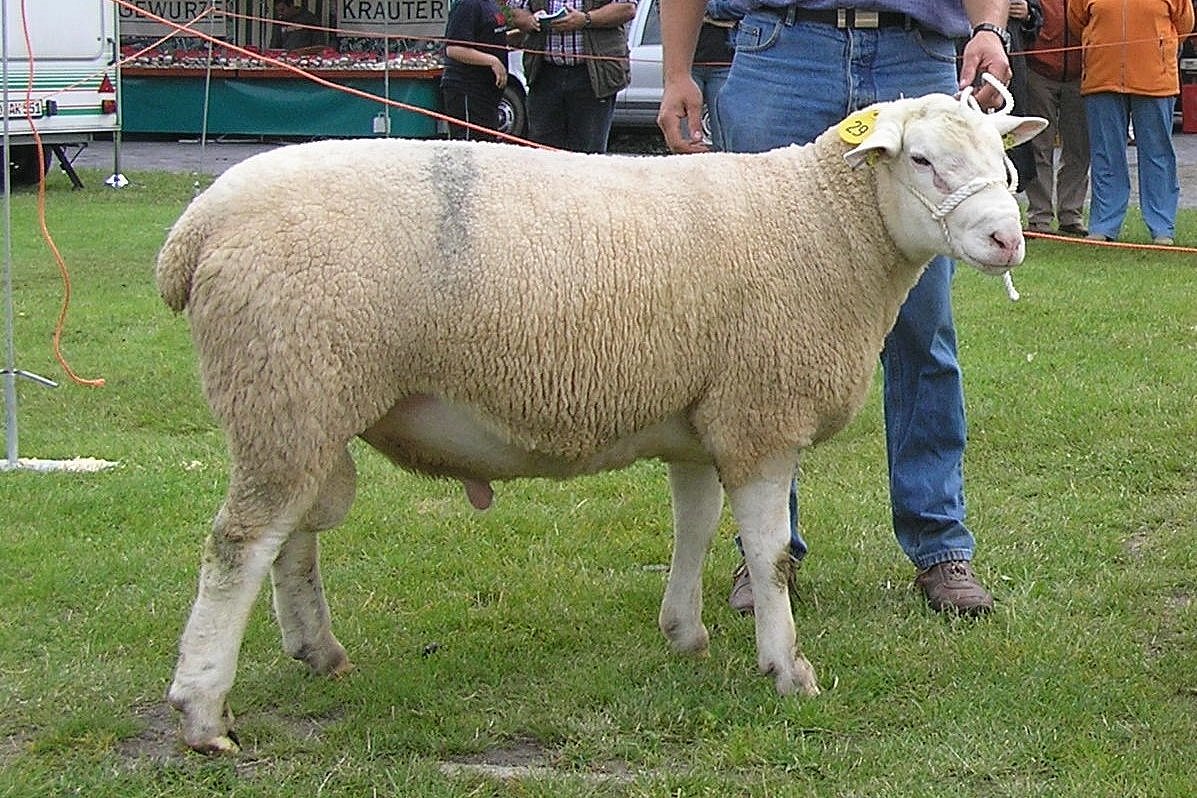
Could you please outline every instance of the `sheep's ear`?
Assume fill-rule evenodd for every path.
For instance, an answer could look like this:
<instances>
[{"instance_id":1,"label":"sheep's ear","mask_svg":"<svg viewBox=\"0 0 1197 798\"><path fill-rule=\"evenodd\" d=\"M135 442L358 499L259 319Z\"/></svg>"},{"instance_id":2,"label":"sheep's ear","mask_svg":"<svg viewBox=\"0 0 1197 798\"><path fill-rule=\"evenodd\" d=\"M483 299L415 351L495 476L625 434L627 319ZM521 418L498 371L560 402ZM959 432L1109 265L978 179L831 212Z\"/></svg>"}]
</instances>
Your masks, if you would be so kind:
<instances>
[{"instance_id":1,"label":"sheep's ear","mask_svg":"<svg viewBox=\"0 0 1197 798\"><path fill-rule=\"evenodd\" d=\"M893 157L900 152L902 145L902 129L900 125L882 122L862 141L853 149L844 154L844 159L853 168L859 167L861 163L867 160L870 164L880 157Z\"/></svg>"},{"instance_id":2,"label":"sheep's ear","mask_svg":"<svg viewBox=\"0 0 1197 798\"><path fill-rule=\"evenodd\" d=\"M1035 117L1020 117L998 114L988 116L1002 136L1004 148L1009 149L1031 139L1047 127L1048 123L1046 119Z\"/></svg>"}]
</instances>

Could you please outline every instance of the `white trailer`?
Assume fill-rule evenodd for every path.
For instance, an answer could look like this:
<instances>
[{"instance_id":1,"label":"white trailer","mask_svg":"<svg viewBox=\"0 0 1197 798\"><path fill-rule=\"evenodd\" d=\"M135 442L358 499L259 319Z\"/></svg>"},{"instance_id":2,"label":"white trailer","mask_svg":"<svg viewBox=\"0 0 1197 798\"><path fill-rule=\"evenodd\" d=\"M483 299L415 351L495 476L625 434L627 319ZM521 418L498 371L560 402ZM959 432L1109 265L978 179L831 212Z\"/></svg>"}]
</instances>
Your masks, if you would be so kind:
<instances>
[{"instance_id":1,"label":"white trailer","mask_svg":"<svg viewBox=\"0 0 1197 798\"><path fill-rule=\"evenodd\" d=\"M8 161L8 172L13 184L36 182L40 173L34 131L41 135L46 169L54 152L74 182L80 185L62 148L70 144L85 144L98 134L114 134L120 129L117 96L119 85L119 39L114 4L107 0L1 0L3 29L3 107L4 137Z\"/></svg>"}]
</instances>

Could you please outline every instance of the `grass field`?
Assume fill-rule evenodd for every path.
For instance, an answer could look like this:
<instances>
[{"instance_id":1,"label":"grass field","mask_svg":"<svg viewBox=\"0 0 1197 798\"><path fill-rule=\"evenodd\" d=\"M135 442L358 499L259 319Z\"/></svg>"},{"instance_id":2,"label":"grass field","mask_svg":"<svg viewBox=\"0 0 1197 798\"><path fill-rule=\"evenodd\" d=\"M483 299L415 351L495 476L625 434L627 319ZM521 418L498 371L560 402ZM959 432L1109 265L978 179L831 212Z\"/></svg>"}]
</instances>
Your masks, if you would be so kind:
<instances>
[{"instance_id":1,"label":"grass field","mask_svg":"<svg viewBox=\"0 0 1197 798\"><path fill-rule=\"evenodd\" d=\"M357 446L359 497L345 525L324 536L324 573L336 630L358 668L337 683L315 678L282 654L266 599L253 614L231 700L244 752L239 758L210 760L182 751L164 697L182 624L192 601L200 548L226 479L222 438L200 396L185 322L160 304L151 278L155 250L192 193L192 177L134 173L126 190L103 190L98 171L78 193L57 173L48 187L48 223L70 267L74 296L63 345L74 369L107 385L87 389L65 382L48 345L63 290L37 229L34 193L13 196L13 237L17 367L64 381L55 391L19 382L20 455L39 458L99 457L120 465L96 474L0 473L0 796L696 796L1187 796L1197 792L1197 288L1197 257L1034 241L1015 278L1024 298L1009 303L998 282L960 267L956 306L970 417L968 514L979 541L976 568L998 597L994 614L978 622L946 620L925 609L889 528L882 432L877 394L843 435L810 453L803 466L804 523L814 550L798 575L797 635L826 692L816 700L781 699L756 671L752 626L724 604L734 555L730 520L710 556L704 599L713 646L707 659L673 657L655 626L670 548L668 493L660 463L565 483L530 480L496 486L497 505L485 514L472 511L458 486L398 473L365 446ZM1184 211L1177 240L1197 242L1197 213ZM1148 240L1134 213L1129 238Z\"/></svg>"}]
</instances>

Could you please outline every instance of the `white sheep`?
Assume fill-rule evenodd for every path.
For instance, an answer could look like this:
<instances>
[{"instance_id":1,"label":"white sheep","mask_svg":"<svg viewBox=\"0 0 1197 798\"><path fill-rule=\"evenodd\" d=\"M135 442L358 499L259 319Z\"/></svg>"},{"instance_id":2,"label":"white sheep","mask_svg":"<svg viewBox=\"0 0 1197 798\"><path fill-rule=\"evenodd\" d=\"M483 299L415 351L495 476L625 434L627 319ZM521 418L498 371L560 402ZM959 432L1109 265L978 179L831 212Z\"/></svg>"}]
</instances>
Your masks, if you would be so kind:
<instances>
[{"instance_id":1,"label":"white sheep","mask_svg":"<svg viewBox=\"0 0 1197 798\"><path fill-rule=\"evenodd\" d=\"M727 490L754 586L758 663L782 694L818 692L812 667L798 651L785 578L788 487L802 449L839 431L862 405L884 339L907 293L932 255L946 253L998 274L1021 262L1025 248L1002 147L1038 133L1044 120L984 115L960 101L941 95L880 104L872 133L856 147L833 129L809 145L762 153L647 158L587 155L474 143L385 140L329 141L281 148L235 165L194 201L175 224L159 256L156 281L168 306L187 311L207 399L225 431L232 465L227 495L206 543L196 600L184 631L169 700L182 713L184 740L200 752L236 751L227 703L248 614L268 570L285 651L322 674L340 675L351 665L333 634L319 576L317 534L342 521L355 494L355 470L346 445L358 435L404 469L461 480L476 508L491 504L491 481L527 476L572 477L655 457L667 462L674 506L675 545L658 623L675 650L699 653L709 644L701 616L701 570Z\"/></svg>"}]
</instances>

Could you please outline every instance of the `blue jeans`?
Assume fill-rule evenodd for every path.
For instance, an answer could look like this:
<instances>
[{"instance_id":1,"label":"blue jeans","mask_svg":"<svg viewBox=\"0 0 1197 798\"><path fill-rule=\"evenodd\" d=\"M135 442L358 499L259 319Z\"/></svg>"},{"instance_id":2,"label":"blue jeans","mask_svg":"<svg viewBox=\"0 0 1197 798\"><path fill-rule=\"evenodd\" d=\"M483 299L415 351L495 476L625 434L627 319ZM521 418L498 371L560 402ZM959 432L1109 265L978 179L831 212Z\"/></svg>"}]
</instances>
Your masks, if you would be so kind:
<instances>
[{"instance_id":1,"label":"blue jeans","mask_svg":"<svg viewBox=\"0 0 1197 798\"><path fill-rule=\"evenodd\" d=\"M590 153L606 153L615 109L615 94L601 99L595 96L585 64L571 67L558 66L545 62L541 66L535 83L529 87L527 105L530 139L538 143L558 149Z\"/></svg>"},{"instance_id":2,"label":"blue jeans","mask_svg":"<svg viewBox=\"0 0 1197 798\"><path fill-rule=\"evenodd\" d=\"M1174 237L1180 189L1175 151L1171 139L1175 98L1104 92L1086 95L1083 99L1089 129L1091 181L1090 231L1117 240L1128 207L1130 184L1127 150L1128 124L1132 122L1138 153L1138 181L1141 211L1152 238L1160 236Z\"/></svg>"},{"instance_id":3,"label":"blue jeans","mask_svg":"<svg viewBox=\"0 0 1197 798\"><path fill-rule=\"evenodd\" d=\"M795 22L777 14L758 10L740 21L734 64L717 106L724 141L729 151L758 152L793 143L807 143L854 110L875 102L936 92L957 93L954 44L950 39L923 30L892 27L868 30L840 29L817 23ZM884 373L884 402L893 528L899 545L919 570L949 560L971 559L975 543L964 523L963 470L965 435L964 401L950 297L954 263L943 257L934 259L904 304L880 355ZM796 560L808 551L798 529L796 484L791 487L791 550Z\"/></svg>"},{"instance_id":4,"label":"blue jeans","mask_svg":"<svg viewBox=\"0 0 1197 798\"><path fill-rule=\"evenodd\" d=\"M706 106L710 140L714 149L721 150L725 149L722 133L718 123L718 117L716 109L719 94L730 72L730 67L719 65L717 66L696 66L692 68L691 73L701 92Z\"/></svg>"}]
</instances>

